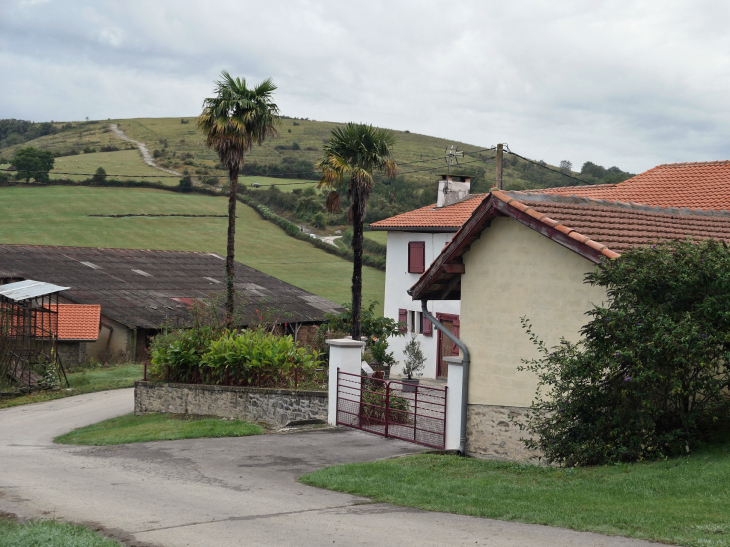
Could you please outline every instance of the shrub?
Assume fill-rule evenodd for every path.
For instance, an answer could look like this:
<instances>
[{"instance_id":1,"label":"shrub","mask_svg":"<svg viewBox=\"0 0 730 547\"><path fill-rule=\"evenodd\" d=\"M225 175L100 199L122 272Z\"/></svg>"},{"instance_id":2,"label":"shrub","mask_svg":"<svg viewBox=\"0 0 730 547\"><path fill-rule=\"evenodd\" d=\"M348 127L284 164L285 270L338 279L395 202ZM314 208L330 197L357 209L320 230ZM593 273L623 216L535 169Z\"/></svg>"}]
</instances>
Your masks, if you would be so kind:
<instances>
[{"instance_id":1,"label":"shrub","mask_svg":"<svg viewBox=\"0 0 730 547\"><path fill-rule=\"evenodd\" d=\"M582 330L583 339L575 344L562 339L559 346L550 349L538 338L524 317L523 325L542 355L519 368L537 373L539 381L538 394L523 428L534 436L524 442L530 448L542 450L548 461L568 465L593 465L663 457L688 452L703 442L711 441L718 430L730 422L730 311L730 252L725 244L710 240L699 242L687 240L628 251L619 258L601 265L586 277L586 283L606 288L609 301L608 307L595 306L588 314L591 320Z\"/></svg>"},{"instance_id":2,"label":"shrub","mask_svg":"<svg viewBox=\"0 0 730 547\"><path fill-rule=\"evenodd\" d=\"M186 176L179 180L179 186L181 191L184 192L188 192L192 191L193 185L191 178L188 176Z\"/></svg>"},{"instance_id":3,"label":"shrub","mask_svg":"<svg viewBox=\"0 0 730 547\"><path fill-rule=\"evenodd\" d=\"M103 167L99 167L96 171L94 175L92 177L92 182L95 183L102 183L106 181L107 174Z\"/></svg>"},{"instance_id":4,"label":"shrub","mask_svg":"<svg viewBox=\"0 0 730 547\"><path fill-rule=\"evenodd\" d=\"M200 363L203 355L207 352L211 342L217 332L207 325L195 328L182 330L174 330L161 333L152 338L150 345L151 367L150 371L154 377L182 382L190 382L205 381L209 379L200 375Z\"/></svg>"},{"instance_id":5,"label":"shrub","mask_svg":"<svg viewBox=\"0 0 730 547\"><path fill-rule=\"evenodd\" d=\"M411 336L411 340L407 343L404 349L404 355L403 372L409 380L415 375L420 376L420 371L423 370L426 359L422 352L420 339L418 340L417 336L414 332Z\"/></svg>"}]
</instances>

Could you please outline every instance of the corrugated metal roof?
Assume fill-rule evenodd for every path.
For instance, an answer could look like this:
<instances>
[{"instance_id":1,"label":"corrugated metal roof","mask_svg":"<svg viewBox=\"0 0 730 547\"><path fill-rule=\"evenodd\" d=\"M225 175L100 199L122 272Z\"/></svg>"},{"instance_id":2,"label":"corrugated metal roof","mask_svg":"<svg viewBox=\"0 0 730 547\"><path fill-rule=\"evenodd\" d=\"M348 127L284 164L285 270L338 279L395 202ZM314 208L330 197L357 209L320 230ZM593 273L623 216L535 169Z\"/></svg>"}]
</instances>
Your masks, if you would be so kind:
<instances>
[{"instance_id":1,"label":"corrugated metal roof","mask_svg":"<svg viewBox=\"0 0 730 547\"><path fill-rule=\"evenodd\" d=\"M70 289L70 287L66 287L60 286L50 283L31 280L26 280L18 282L0 285L0 295L16 302L36 298Z\"/></svg>"},{"instance_id":2,"label":"corrugated metal roof","mask_svg":"<svg viewBox=\"0 0 730 547\"><path fill-rule=\"evenodd\" d=\"M56 284L71 285L72 289L64 287L61 296L71 302L81 304L101 304L103 315L130 327L158 329L166 320L185 325L190 319L190 307L187 303L221 295L225 290L225 260L215 254L198 252L18 245L0 245L0 268L16 272L27 279L39 279ZM234 285L239 295L237 301L245 305L244 324L258 322L257 316L264 315L267 321L276 318L281 322L322 322L327 311L341 311L337 304L240 263L236 263ZM151 275L141 275L132 270L140 270Z\"/></svg>"}]
</instances>

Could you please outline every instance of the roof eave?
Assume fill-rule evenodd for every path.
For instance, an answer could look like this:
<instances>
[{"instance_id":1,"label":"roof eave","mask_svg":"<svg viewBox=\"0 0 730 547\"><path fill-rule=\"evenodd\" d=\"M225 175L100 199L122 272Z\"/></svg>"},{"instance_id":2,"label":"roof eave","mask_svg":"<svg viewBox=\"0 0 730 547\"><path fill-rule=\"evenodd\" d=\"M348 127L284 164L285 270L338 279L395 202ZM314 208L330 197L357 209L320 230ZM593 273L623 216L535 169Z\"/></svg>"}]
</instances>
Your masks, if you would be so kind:
<instances>
[{"instance_id":1,"label":"roof eave","mask_svg":"<svg viewBox=\"0 0 730 547\"><path fill-rule=\"evenodd\" d=\"M369 229L372 231L397 231L410 232L433 233L451 233L458 232L461 226L445 227L422 227L424 226L410 227L403 226L395 227L377 227L371 225Z\"/></svg>"}]
</instances>

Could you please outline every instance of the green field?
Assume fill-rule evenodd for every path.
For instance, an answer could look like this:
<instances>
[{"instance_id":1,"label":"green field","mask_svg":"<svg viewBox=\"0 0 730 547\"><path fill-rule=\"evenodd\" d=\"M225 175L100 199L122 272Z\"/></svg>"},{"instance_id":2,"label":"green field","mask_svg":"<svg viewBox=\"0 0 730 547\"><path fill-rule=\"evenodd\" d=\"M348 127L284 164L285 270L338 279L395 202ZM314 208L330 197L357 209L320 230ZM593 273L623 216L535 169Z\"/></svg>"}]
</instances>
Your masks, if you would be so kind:
<instances>
[{"instance_id":1,"label":"green field","mask_svg":"<svg viewBox=\"0 0 730 547\"><path fill-rule=\"evenodd\" d=\"M283 192L290 192L295 189L303 189L309 187L317 187L317 181L294 179L258 176L241 176L239 179L239 184L243 184L247 186L251 186L257 183L261 185L261 189L263 190L270 186L274 185ZM221 176L221 182L225 183L228 180Z\"/></svg>"},{"instance_id":2,"label":"green field","mask_svg":"<svg viewBox=\"0 0 730 547\"><path fill-rule=\"evenodd\" d=\"M148 166L143 161L138 150L123 150L112 152L100 152L60 157L55 160L54 169L50 174L51 178L59 178L71 180L85 180L89 178L89 174L94 174L99 166L104 168L110 178L116 178L111 175L119 175L120 180L138 180L134 177L146 177L138 179L153 182L159 182L169 185L178 185L180 177L171 177L170 174ZM71 175L53 175L56 173L75 173Z\"/></svg>"},{"instance_id":3,"label":"green field","mask_svg":"<svg viewBox=\"0 0 730 547\"><path fill-rule=\"evenodd\" d=\"M383 231L364 231L364 237L366 237L384 245L388 244L387 243L387 232Z\"/></svg>"},{"instance_id":4,"label":"green field","mask_svg":"<svg viewBox=\"0 0 730 547\"><path fill-rule=\"evenodd\" d=\"M162 214L179 213L227 215L227 198L144 189L69 187L62 186L40 187L0 187L0 243L17 244L57 245L203 251L225 254L227 220L223 218L145 217L109 218L89 217L88 214ZM350 302L352 263L324 252L305 242L289 237L278 227L262 218L252 209L239 202L236 239L236 260L337 303ZM378 300L381 314L384 292L384 272L365 267L363 271L363 298L365 302Z\"/></svg>"}]
</instances>

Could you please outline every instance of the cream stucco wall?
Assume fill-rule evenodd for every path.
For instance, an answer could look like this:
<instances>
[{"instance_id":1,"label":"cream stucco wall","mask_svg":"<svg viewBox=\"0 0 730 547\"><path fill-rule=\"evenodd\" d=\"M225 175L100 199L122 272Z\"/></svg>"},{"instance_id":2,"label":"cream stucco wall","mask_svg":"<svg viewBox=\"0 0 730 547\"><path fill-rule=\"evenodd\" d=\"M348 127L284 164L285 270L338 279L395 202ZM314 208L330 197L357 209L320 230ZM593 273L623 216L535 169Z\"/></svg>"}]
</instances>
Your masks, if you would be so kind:
<instances>
[{"instance_id":1,"label":"cream stucco wall","mask_svg":"<svg viewBox=\"0 0 730 547\"><path fill-rule=\"evenodd\" d=\"M589 320L584 314L594 303L599 304L605 300L605 290L584 284L584 275L595 268L593 263L544 236L510 218L496 218L464 256L466 273L462 275L461 337L470 351L471 363L468 398L470 404L527 407L534 399L537 380L531 373L517 371L522 359L536 357L538 353L521 326L520 318L525 315L533 325L533 329L550 347L556 345L562 336L571 341L578 341L580 328Z\"/></svg>"},{"instance_id":2,"label":"cream stucco wall","mask_svg":"<svg viewBox=\"0 0 730 547\"><path fill-rule=\"evenodd\" d=\"M111 354L116 355L126 354L131 355L132 330L124 325L106 317L102 316L102 323L112 326L114 330L112 334L107 327L103 327L99 333L99 337L96 342L87 343L86 350L88 356L98 360L103 357L110 357L106 355L107 351L107 343L109 340L109 345L108 349ZM111 340L108 339L111 333Z\"/></svg>"}]
</instances>

